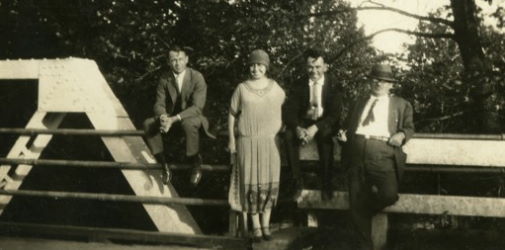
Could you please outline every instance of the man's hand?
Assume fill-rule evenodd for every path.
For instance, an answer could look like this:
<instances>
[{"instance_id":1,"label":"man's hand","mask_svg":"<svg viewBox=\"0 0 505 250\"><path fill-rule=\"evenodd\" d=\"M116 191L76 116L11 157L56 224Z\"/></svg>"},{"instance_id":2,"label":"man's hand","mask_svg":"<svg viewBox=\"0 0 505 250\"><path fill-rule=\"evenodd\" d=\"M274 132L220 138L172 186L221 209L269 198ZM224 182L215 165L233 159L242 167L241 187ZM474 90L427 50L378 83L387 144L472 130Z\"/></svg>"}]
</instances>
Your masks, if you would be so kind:
<instances>
[{"instance_id":1,"label":"man's hand","mask_svg":"<svg viewBox=\"0 0 505 250\"><path fill-rule=\"evenodd\" d=\"M304 145L308 143L307 136L307 131L306 129L301 127L297 127L296 130L297 137L301 142L302 145Z\"/></svg>"},{"instance_id":2,"label":"man's hand","mask_svg":"<svg viewBox=\"0 0 505 250\"><path fill-rule=\"evenodd\" d=\"M303 140L303 138L305 138L307 133L305 128L299 127L297 127L296 130L297 138L301 140Z\"/></svg>"},{"instance_id":3,"label":"man's hand","mask_svg":"<svg viewBox=\"0 0 505 250\"><path fill-rule=\"evenodd\" d=\"M317 108L315 106L311 106L311 107L307 112L307 118L315 121L316 119L317 121Z\"/></svg>"},{"instance_id":4,"label":"man's hand","mask_svg":"<svg viewBox=\"0 0 505 250\"><path fill-rule=\"evenodd\" d=\"M402 146L403 142L405 138L405 134L403 132L399 132L397 133L396 133L390 137L388 143L393 146L399 147Z\"/></svg>"},{"instance_id":5,"label":"man's hand","mask_svg":"<svg viewBox=\"0 0 505 250\"><path fill-rule=\"evenodd\" d=\"M167 133L170 129L173 123L178 120L175 116L173 117L169 117L168 115L164 114L160 116L160 129L161 133Z\"/></svg>"},{"instance_id":6,"label":"man's hand","mask_svg":"<svg viewBox=\"0 0 505 250\"><path fill-rule=\"evenodd\" d=\"M346 142L347 140L347 134L346 136L347 130L340 129L338 132L337 136L337 140L342 142Z\"/></svg>"},{"instance_id":7,"label":"man's hand","mask_svg":"<svg viewBox=\"0 0 505 250\"><path fill-rule=\"evenodd\" d=\"M169 116L167 114L163 114L159 116L160 121L162 122L166 122L168 120Z\"/></svg>"},{"instance_id":8,"label":"man's hand","mask_svg":"<svg viewBox=\"0 0 505 250\"><path fill-rule=\"evenodd\" d=\"M308 143L310 141L314 138L314 137L318 130L318 128L315 124L306 129L307 134L306 138Z\"/></svg>"}]
</instances>

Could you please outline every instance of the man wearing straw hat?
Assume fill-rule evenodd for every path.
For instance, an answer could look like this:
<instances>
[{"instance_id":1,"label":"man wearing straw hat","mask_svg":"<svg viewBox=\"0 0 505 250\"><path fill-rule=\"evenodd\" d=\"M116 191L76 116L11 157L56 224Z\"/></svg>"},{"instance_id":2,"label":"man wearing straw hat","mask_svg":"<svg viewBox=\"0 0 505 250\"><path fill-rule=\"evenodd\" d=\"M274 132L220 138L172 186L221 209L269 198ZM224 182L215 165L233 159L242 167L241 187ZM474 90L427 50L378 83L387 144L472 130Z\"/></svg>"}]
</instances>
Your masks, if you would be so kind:
<instances>
[{"instance_id":1,"label":"man wearing straw hat","mask_svg":"<svg viewBox=\"0 0 505 250\"><path fill-rule=\"evenodd\" d=\"M412 136L414 132L413 111L411 104L402 98L389 94L396 81L389 65L375 65L371 72L371 94L358 100L350 112L345 124L346 132L342 133L341 139L345 141L342 156L342 165L348 169L350 209L351 217L358 234L360 249L373 249L371 234L371 225L372 217L384 208L395 203L398 199L398 185L402 175L406 160L406 155L401 148Z\"/></svg>"}]
</instances>

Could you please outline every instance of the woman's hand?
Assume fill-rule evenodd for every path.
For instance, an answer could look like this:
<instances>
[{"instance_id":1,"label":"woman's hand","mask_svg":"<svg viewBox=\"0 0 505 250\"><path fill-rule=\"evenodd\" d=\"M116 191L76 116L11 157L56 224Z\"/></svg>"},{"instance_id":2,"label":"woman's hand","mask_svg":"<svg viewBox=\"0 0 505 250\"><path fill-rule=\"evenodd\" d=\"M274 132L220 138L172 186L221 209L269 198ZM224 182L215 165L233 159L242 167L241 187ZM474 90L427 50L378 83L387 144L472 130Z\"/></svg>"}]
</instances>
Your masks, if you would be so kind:
<instances>
[{"instance_id":1,"label":"woman's hand","mask_svg":"<svg viewBox=\"0 0 505 250\"><path fill-rule=\"evenodd\" d=\"M236 153L236 147L235 140L229 140L228 147L229 148L227 148L230 153Z\"/></svg>"}]
</instances>

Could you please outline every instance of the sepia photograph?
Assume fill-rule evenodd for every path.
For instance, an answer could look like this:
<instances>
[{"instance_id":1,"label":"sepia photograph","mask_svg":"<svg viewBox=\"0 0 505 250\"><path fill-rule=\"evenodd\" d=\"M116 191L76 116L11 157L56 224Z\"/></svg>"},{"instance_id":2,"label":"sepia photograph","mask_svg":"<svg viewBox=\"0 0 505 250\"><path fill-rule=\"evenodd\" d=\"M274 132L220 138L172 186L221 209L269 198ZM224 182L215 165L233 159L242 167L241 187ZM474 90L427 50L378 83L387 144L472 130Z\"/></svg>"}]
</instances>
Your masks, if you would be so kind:
<instances>
[{"instance_id":1,"label":"sepia photograph","mask_svg":"<svg viewBox=\"0 0 505 250\"><path fill-rule=\"evenodd\" d=\"M505 122L505 0L97 0L0 0L0 250L147 250L168 249L185 250L208 249L287 250L505 250Z\"/></svg>"}]
</instances>

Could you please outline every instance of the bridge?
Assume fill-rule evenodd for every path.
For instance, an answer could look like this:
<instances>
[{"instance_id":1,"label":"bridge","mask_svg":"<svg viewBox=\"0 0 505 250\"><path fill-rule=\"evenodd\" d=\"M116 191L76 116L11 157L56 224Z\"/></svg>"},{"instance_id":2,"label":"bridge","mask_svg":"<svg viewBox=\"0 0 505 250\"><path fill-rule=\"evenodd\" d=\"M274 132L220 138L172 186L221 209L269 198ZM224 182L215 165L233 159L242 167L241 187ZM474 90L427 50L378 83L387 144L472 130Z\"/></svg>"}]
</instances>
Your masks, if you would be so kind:
<instances>
[{"instance_id":1,"label":"bridge","mask_svg":"<svg viewBox=\"0 0 505 250\"><path fill-rule=\"evenodd\" d=\"M18 134L18 137L5 158L0 158L0 215L14 196L47 197L58 199L80 199L106 201L141 203L158 232L147 232L136 230L122 230L111 228L87 228L68 225L40 225L28 223L0 222L3 231L23 231L61 235L84 234L92 233L96 237L106 239L120 239L139 240L144 242L184 244L210 247L241 248L248 243L238 238L202 235L201 230L186 206L227 206L227 201L180 197L172 185L163 185L161 179L161 166L155 162L142 138L144 132L136 130L123 106L114 94L94 61L80 58L68 58L64 59L20 60L8 60L0 61L0 80L35 80L38 88L37 108L24 128L1 128L0 133ZM124 176L134 193L129 194L84 193L40 190L19 190L25 177L29 175L32 167L57 166L99 168L117 168ZM74 161L54 159L39 159L46 146L50 143L54 135L98 136L114 159L110 162L96 161ZM92 124L93 129L63 129L59 128L65 116L77 113L85 115ZM215 167L205 165L202 169L212 171ZM187 166L171 166L175 168L184 168Z\"/></svg>"}]
</instances>

